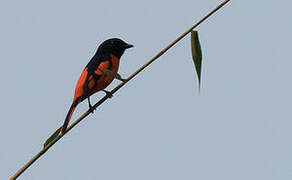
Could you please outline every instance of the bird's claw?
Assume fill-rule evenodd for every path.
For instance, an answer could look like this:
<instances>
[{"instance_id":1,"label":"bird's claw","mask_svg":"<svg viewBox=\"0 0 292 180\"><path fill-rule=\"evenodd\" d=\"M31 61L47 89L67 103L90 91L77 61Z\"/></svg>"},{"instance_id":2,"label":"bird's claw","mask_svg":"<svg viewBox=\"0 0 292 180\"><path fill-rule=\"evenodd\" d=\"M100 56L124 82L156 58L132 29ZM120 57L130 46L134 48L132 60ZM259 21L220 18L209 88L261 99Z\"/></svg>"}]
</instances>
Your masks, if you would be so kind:
<instances>
[{"instance_id":1,"label":"bird's claw","mask_svg":"<svg viewBox=\"0 0 292 180\"><path fill-rule=\"evenodd\" d=\"M102 91L106 93L106 97L107 96L110 98L114 97L113 96L111 92L110 91L102 90Z\"/></svg>"},{"instance_id":2,"label":"bird's claw","mask_svg":"<svg viewBox=\"0 0 292 180\"><path fill-rule=\"evenodd\" d=\"M94 106L90 105L89 106L89 111L90 113L94 113L94 109L95 110L97 109L92 107Z\"/></svg>"},{"instance_id":3,"label":"bird's claw","mask_svg":"<svg viewBox=\"0 0 292 180\"><path fill-rule=\"evenodd\" d=\"M127 80L122 78L118 80L121 80L119 81L125 82Z\"/></svg>"}]
</instances>

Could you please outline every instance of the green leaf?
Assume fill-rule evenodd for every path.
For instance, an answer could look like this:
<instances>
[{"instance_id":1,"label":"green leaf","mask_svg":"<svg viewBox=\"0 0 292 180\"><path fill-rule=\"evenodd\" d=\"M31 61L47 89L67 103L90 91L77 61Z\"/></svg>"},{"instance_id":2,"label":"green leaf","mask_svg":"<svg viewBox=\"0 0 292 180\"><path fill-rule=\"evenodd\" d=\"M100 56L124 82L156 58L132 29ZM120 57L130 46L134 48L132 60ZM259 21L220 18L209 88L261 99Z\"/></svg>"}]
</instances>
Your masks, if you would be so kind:
<instances>
[{"instance_id":1,"label":"green leaf","mask_svg":"<svg viewBox=\"0 0 292 180\"><path fill-rule=\"evenodd\" d=\"M45 142L43 146L44 148L49 144L56 138L59 136L60 131L62 127L61 127L55 131Z\"/></svg>"},{"instance_id":2,"label":"green leaf","mask_svg":"<svg viewBox=\"0 0 292 180\"><path fill-rule=\"evenodd\" d=\"M197 31L192 31L191 34L191 44L192 56L195 67L197 74L198 78L199 88L200 90L201 78L201 74L202 58L202 53L200 44L199 40L198 33Z\"/></svg>"},{"instance_id":3,"label":"green leaf","mask_svg":"<svg viewBox=\"0 0 292 180\"><path fill-rule=\"evenodd\" d=\"M117 73L107 69L103 69L105 70L100 70L103 72L108 75L113 77L119 80L123 81L125 80L121 77L122 76Z\"/></svg>"}]
</instances>

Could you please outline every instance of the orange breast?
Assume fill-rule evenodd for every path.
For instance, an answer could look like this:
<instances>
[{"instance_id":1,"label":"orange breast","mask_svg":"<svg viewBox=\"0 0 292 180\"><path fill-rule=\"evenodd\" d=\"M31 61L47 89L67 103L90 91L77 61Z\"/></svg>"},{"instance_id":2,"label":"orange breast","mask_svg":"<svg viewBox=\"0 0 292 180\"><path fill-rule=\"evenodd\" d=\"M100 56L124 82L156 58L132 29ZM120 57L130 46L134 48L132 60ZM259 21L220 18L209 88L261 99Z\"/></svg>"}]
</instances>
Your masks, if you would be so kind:
<instances>
[{"instance_id":1,"label":"orange breast","mask_svg":"<svg viewBox=\"0 0 292 180\"><path fill-rule=\"evenodd\" d=\"M114 77L111 76L106 74L102 73L101 77L98 79L96 89L95 87L95 92L99 91L100 90L104 89L113 81ZM119 64L119 59L115 56L111 54L110 55L111 59L111 63L112 65L110 70L117 73L118 72Z\"/></svg>"},{"instance_id":2,"label":"orange breast","mask_svg":"<svg viewBox=\"0 0 292 180\"><path fill-rule=\"evenodd\" d=\"M92 77L93 76L88 77L88 78L87 82L86 81L87 76L88 74L87 67L83 70L77 82L75 89L75 93L73 101L74 101L79 97L83 96L85 98L90 96L100 90L104 89L113 81L114 77L111 76L103 73L101 70L108 69L110 65L110 63L109 61L105 61L101 63L100 64L98 68L94 73L99 76L100 76L97 81L96 83ZM119 66L119 59L113 55L111 54L110 53L111 60L110 58L112 66L111 67L109 70L110 70L117 73ZM88 93L89 94L84 94L84 86L87 86L90 91L86 93ZM85 83L88 83L86 85L85 84ZM80 100L83 101L83 99Z\"/></svg>"}]
</instances>

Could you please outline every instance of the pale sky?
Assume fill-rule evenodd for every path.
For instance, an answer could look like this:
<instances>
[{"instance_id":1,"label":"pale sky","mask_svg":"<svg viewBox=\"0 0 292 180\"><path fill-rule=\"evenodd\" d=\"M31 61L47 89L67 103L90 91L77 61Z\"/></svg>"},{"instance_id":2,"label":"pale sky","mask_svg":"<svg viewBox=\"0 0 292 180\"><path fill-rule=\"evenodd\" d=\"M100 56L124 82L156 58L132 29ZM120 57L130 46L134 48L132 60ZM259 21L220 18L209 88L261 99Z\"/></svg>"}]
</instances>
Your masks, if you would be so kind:
<instances>
[{"instance_id":1,"label":"pale sky","mask_svg":"<svg viewBox=\"0 0 292 180\"><path fill-rule=\"evenodd\" d=\"M94 179L111 180L163 180L193 179L208 180L292 180L291 110L292 90L291 75L291 34L292 30L291 19L291 1L286 0L278 1L267 0L249 1L232 1L202 24L198 28L203 54L202 87L199 95L196 75L191 58L189 35L171 49L157 61L130 82L97 110L69 133L24 173L19 179L30 180L47 180L56 179L65 180ZM72 101L75 84L83 68L94 54L99 44L107 38L118 37L135 46L123 55L119 72L122 76L126 77L136 70L169 43L223 1L210 0L149 1L95 1L91 0L77 1L2 0L0 6L0 42L1 122L0 179L7 179L34 155L40 151L46 138L62 124ZM73 120L88 108L86 100L75 111ZM105 93L99 93L90 99L95 102ZM116 81L107 89L110 90L120 82Z\"/></svg>"}]
</instances>

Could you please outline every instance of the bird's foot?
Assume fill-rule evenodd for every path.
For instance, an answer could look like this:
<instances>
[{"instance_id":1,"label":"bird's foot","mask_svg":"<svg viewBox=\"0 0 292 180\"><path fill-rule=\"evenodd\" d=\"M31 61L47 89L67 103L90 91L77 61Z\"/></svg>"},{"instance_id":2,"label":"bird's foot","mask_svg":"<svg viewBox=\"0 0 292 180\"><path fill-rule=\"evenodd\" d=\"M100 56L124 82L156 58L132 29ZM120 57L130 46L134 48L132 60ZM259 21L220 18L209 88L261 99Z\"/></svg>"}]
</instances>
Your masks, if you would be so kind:
<instances>
[{"instance_id":1,"label":"bird's foot","mask_svg":"<svg viewBox=\"0 0 292 180\"><path fill-rule=\"evenodd\" d=\"M121 79L117 79L123 82L125 82L127 80L123 78L119 78Z\"/></svg>"},{"instance_id":2,"label":"bird's foot","mask_svg":"<svg viewBox=\"0 0 292 180\"><path fill-rule=\"evenodd\" d=\"M90 113L94 113L94 110L96 110L96 108L94 108L90 103L89 106L89 111Z\"/></svg>"},{"instance_id":3,"label":"bird's foot","mask_svg":"<svg viewBox=\"0 0 292 180\"><path fill-rule=\"evenodd\" d=\"M113 97L112 93L109 91L107 91L103 89L102 91L105 92L108 97L111 98Z\"/></svg>"}]
</instances>

